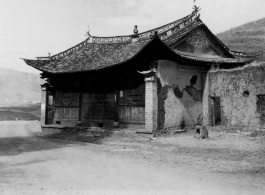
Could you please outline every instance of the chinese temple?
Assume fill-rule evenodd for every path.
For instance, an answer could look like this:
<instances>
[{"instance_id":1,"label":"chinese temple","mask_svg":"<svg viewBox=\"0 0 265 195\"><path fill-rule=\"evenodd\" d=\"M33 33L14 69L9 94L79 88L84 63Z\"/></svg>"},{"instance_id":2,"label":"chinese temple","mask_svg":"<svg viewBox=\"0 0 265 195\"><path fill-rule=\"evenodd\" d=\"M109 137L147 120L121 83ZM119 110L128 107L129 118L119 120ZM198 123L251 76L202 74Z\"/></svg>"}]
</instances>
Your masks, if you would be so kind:
<instances>
[{"instance_id":1,"label":"chinese temple","mask_svg":"<svg viewBox=\"0 0 265 195\"><path fill-rule=\"evenodd\" d=\"M216 67L223 69L229 69L243 66L255 60L258 54L248 54L230 50L210 31L200 18L199 9L195 7L194 11L190 15L160 27L144 32L138 33L136 25L133 34L125 36L101 37L89 35L86 40L66 50L55 55L33 59L23 59L28 65L38 70L42 71L41 76L46 79L46 83L42 86L41 122L42 126L53 125L92 127L113 127L143 129L147 132L165 132L178 127L194 125L200 123L204 125L209 125L221 123L220 103L220 99L212 97L215 103L211 103L209 88L209 70Z\"/></svg>"}]
</instances>

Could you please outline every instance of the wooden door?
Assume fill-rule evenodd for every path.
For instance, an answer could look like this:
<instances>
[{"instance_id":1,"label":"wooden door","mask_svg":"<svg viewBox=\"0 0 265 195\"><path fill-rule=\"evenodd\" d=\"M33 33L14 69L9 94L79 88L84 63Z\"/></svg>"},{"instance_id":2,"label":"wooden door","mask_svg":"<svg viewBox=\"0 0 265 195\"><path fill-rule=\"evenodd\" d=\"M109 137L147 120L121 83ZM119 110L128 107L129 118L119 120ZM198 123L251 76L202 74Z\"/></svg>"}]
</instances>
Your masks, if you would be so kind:
<instances>
[{"instance_id":1,"label":"wooden door","mask_svg":"<svg viewBox=\"0 0 265 195\"><path fill-rule=\"evenodd\" d=\"M100 93L94 94L90 94L86 93L88 94L83 94L83 119L91 121L109 121L114 120L115 110L115 94L113 93L106 94Z\"/></svg>"},{"instance_id":2,"label":"wooden door","mask_svg":"<svg viewBox=\"0 0 265 195\"><path fill-rule=\"evenodd\" d=\"M213 119L213 123L215 123L212 125L221 125L221 107L220 102L221 104L220 100L220 97L213 97L213 117L214 115Z\"/></svg>"}]
</instances>

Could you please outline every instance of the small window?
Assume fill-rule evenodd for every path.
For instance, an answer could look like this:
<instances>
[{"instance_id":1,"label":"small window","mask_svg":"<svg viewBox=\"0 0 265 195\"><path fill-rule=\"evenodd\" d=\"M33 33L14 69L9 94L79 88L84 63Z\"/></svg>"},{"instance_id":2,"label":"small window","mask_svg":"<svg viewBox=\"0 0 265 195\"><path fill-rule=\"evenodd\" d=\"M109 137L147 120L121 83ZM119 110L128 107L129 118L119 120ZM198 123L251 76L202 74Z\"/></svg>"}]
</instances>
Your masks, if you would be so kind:
<instances>
[{"instance_id":1,"label":"small window","mask_svg":"<svg viewBox=\"0 0 265 195\"><path fill-rule=\"evenodd\" d=\"M136 88L130 90L130 99L129 97L130 102L132 105L136 105L143 104L144 98L143 96L144 92L144 87L142 86L140 86Z\"/></svg>"},{"instance_id":2,"label":"small window","mask_svg":"<svg viewBox=\"0 0 265 195\"><path fill-rule=\"evenodd\" d=\"M265 95L257 95L257 112L265 112Z\"/></svg>"},{"instance_id":3,"label":"small window","mask_svg":"<svg viewBox=\"0 0 265 195\"><path fill-rule=\"evenodd\" d=\"M52 106L53 104L53 99L54 99L52 95L49 95L48 98L48 105Z\"/></svg>"},{"instance_id":4,"label":"small window","mask_svg":"<svg viewBox=\"0 0 265 195\"><path fill-rule=\"evenodd\" d=\"M131 106L138 105L144 105L145 101L145 85L141 85L136 87L131 87L131 89L121 90L119 92L119 105L133 105Z\"/></svg>"},{"instance_id":5,"label":"small window","mask_svg":"<svg viewBox=\"0 0 265 195\"><path fill-rule=\"evenodd\" d=\"M244 91L243 93L243 97L247 97L245 98L249 97L249 91Z\"/></svg>"}]
</instances>

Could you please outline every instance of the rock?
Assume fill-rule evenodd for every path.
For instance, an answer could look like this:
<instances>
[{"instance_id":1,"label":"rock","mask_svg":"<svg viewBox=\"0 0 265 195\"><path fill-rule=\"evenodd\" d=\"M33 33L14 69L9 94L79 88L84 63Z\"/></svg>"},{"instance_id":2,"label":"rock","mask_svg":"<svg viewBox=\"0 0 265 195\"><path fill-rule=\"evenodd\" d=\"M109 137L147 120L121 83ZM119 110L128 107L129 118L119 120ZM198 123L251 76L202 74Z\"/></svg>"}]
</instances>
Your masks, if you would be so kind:
<instances>
[{"instance_id":1,"label":"rock","mask_svg":"<svg viewBox=\"0 0 265 195\"><path fill-rule=\"evenodd\" d=\"M259 132L255 131L251 134L250 133L250 137L257 137L258 133Z\"/></svg>"},{"instance_id":2,"label":"rock","mask_svg":"<svg viewBox=\"0 0 265 195\"><path fill-rule=\"evenodd\" d=\"M186 132L186 130L185 129L181 129L179 130L175 130L174 129L173 134L176 134Z\"/></svg>"},{"instance_id":3,"label":"rock","mask_svg":"<svg viewBox=\"0 0 265 195\"><path fill-rule=\"evenodd\" d=\"M152 138L149 139L151 140L156 140L158 138L154 137Z\"/></svg>"},{"instance_id":4,"label":"rock","mask_svg":"<svg viewBox=\"0 0 265 195\"><path fill-rule=\"evenodd\" d=\"M100 137L101 135L100 134L96 134L96 135L93 136L95 137Z\"/></svg>"},{"instance_id":5,"label":"rock","mask_svg":"<svg viewBox=\"0 0 265 195\"><path fill-rule=\"evenodd\" d=\"M113 127L115 128L119 128L119 122L113 122Z\"/></svg>"},{"instance_id":6,"label":"rock","mask_svg":"<svg viewBox=\"0 0 265 195\"><path fill-rule=\"evenodd\" d=\"M195 130L194 138L200 139L204 139L209 138L208 131L206 127L207 126L197 126L196 125Z\"/></svg>"}]
</instances>

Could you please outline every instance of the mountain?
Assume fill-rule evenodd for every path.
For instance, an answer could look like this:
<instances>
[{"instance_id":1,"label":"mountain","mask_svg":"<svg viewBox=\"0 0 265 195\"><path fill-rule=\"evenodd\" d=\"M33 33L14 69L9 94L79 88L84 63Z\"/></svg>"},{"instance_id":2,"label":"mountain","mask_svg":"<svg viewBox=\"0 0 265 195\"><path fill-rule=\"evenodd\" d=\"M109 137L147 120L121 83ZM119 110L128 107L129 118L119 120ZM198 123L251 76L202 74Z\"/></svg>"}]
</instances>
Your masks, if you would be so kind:
<instances>
[{"instance_id":1,"label":"mountain","mask_svg":"<svg viewBox=\"0 0 265 195\"><path fill-rule=\"evenodd\" d=\"M259 57L258 61L265 61L265 18L262 19L248 23L238 27L230 29L230 30L217 34L217 37L222 41L232 50L238 51L242 51L248 53L263 52L264 54L263 56Z\"/></svg>"},{"instance_id":2,"label":"mountain","mask_svg":"<svg viewBox=\"0 0 265 195\"><path fill-rule=\"evenodd\" d=\"M0 105L1 107L6 106L10 106L21 105L26 104L37 103L41 101L41 90L40 86L43 82L42 78L41 80L39 74L29 73L16 71L11 69L4 68L0 68Z\"/></svg>"}]
</instances>

